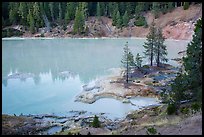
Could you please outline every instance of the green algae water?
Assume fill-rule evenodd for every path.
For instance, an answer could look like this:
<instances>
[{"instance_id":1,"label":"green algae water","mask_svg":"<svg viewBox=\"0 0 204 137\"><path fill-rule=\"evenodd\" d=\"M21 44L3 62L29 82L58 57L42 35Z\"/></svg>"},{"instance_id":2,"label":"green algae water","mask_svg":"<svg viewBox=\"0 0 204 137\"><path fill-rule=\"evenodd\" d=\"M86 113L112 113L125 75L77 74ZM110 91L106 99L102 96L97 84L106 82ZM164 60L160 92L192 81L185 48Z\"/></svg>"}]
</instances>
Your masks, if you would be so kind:
<instances>
[{"instance_id":1,"label":"green algae water","mask_svg":"<svg viewBox=\"0 0 204 137\"><path fill-rule=\"evenodd\" d=\"M135 110L139 108L130 104L125 104L115 99L107 98L100 99L92 104L87 104L74 101L76 96L82 91L82 86L92 82L102 77L105 77L113 73L114 69L121 67L121 59L123 52L123 48L126 42L128 42L129 47L135 56L138 53L143 56L144 47L142 46L145 40L146 39L126 39L128 38L120 39L58 39L56 38L52 39L8 39L2 40L2 114L45 114L49 113L64 114L70 111L81 111L81 110L98 113L102 113L101 112L120 117L125 115L131 110ZM176 66L179 65L174 61L170 59L179 57L178 52L186 49L188 41L182 41L166 40L165 44L167 45L169 64ZM140 106L150 105L159 103L153 98L144 98L140 97L133 100ZM144 59L142 64L147 64L148 60Z\"/></svg>"}]
</instances>

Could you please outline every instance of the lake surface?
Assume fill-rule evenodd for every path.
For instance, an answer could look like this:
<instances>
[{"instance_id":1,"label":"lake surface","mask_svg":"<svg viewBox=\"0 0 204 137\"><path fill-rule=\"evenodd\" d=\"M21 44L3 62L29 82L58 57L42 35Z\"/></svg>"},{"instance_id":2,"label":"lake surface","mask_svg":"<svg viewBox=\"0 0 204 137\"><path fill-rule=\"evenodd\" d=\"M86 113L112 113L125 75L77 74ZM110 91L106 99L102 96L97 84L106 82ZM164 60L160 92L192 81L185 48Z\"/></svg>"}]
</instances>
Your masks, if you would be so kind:
<instances>
[{"instance_id":1,"label":"lake surface","mask_svg":"<svg viewBox=\"0 0 204 137\"><path fill-rule=\"evenodd\" d=\"M138 106L134 106L130 104L125 104L117 100L109 98L102 98L92 104L86 104L79 102L74 102L75 97L82 91L82 86L98 79L98 78L105 77L113 73L114 69L121 67L121 59L123 52L123 48L127 40L130 48L134 55L140 53L143 57L143 51L144 49L142 45L146 39L13 39L11 40L2 40L2 113L11 114L49 114L47 113L64 114L72 110L77 111L83 110L96 113L105 112L105 113L119 117L123 116L128 112L139 108ZM179 57L177 53L180 51L185 50L188 41L180 41L166 40L168 55L168 59ZM159 103L153 98L136 98L132 100L140 106L149 105ZM176 66L178 65L175 61L169 60L169 64ZM143 64L147 64L148 60L144 59ZM12 76L16 73L15 77Z\"/></svg>"}]
</instances>

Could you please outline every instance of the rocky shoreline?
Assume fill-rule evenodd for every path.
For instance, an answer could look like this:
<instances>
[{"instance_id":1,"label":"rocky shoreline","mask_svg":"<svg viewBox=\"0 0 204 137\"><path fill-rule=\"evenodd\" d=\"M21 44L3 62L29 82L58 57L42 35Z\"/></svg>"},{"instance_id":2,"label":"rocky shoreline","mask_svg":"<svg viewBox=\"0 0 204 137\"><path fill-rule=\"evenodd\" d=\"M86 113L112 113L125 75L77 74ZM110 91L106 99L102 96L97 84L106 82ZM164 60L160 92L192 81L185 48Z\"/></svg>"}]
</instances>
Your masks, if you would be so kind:
<instances>
[{"instance_id":1,"label":"rocky shoreline","mask_svg":"<svg viewBox=\"0 0 204 137\"><path fill-rule=\"evenodd\" d=\"M82 92L77 96L76 97L75 101L91 104L101 98L113 98L121 101L124 103L130 103L134 105L129 99L133 97L139 97L137 96L148 97L153 97L158 99L159 100L161 99L160 95L161 91L161 89L163 89L170 85L170 82L175 78L178 71L178 68L176 68L172 66L167 64L165 68L160 69L156 68L153 67L148 69L148 71L152 71L147 74L142 74L140 75L138 74L142 72L133 72L132 76L133 75L139 75L139 77L133 77L134 79L128 84L128 88L125 87L126 83L125 82L124 74L124 70L120 70L120 72L114 76L112 76L102 79L96 80L93 85L93 83L90 85L84 85L83 88Z\"/></svg>"}]
</instances>

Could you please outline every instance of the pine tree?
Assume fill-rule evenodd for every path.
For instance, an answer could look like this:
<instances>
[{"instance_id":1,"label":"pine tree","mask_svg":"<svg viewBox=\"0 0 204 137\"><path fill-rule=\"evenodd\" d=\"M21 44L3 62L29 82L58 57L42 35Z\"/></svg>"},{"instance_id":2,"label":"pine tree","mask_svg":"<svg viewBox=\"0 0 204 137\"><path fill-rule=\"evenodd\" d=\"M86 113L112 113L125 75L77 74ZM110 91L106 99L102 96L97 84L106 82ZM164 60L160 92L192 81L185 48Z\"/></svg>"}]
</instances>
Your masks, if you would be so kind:
<instances>
[{"instance_id":1,"label":"pine tree","mask_svg":"<svg viewBox=\"0 0 204 137\"><path fill-rule=\"evenodd\" d=\"M9 13L9 21L13 24L17 24L18 20L18 15L19 17L18 13L18 9L16 8L18 8L18 4L16 3L11 3L13 2L9 3L9 8L10 6L9 10L10 8Z\"/></svg>"},{"instance_id":2,"label":"pine tree","mask_svg":"<svg viewBox=\"0 0 204 137\"><path fill-rule=\"evenodd\" d=\"M100 18L101 14L100 2L97 2L97 17Z\"/></svg>"},{"instance_id":3,"label":"pine tree","mask_svg":"<svg viewBox=\"0 0 204 137\"><path fill-rule=\"evenodd\" d=\"M117 28L121 28L122 26L122 22L119 10L116 15L116 26Z\"/></svg>"},{"instance_id":4,"label":"pine tree","mask_svg":"<svg viewBox=\"0 0 204 137\"><path fill-rule=\"evenodd\" d=\"M38 32L38 28L42 26L43 24L43 20L40 18L42 18L39 5L38 2L35 2L33 6L33 15L35 23L35 25L37 29Z\"/></svg>"},{"instance_id":5,"label":"pine tree","mask_svg":"<svg viewBox=\"0 0 204 137\"><path fill-rule=\"evenodd\" d=\"M62 17L62 7L60 2L58 8L59 6L59 15L58 20L60 23L61 25Z\"/></svg>"},{"instance_id":6,"label":"pine tree","mask_svg":"<svg viewBox=\"0 0 204 137\"><path fill-rule=\"evenodd\" d=\"M74 2L68 2L67 5L65 17L65 23L69 23L70 21L74 19L75 15L75 7Z\"/></svg>"},{"instance_id":7,"label":"pine tree","mask_svg":"<svg viewBox=\"0 0 204 137\"><path fill-rule=\"evenodd\" d=\"M74 33L76 33L81 34L84 30L85 22L85 18L83 12L84 11L80 9L82 8L80 5L78 8L77 6L76 15L75 13L74 27Z\"/></svg>"},{"instance_id":8,"label":"pine tree","mask_svg":"<svg viewBox=\"0 0 204 137\"><path fill-rule=\"evenodd\" d=\"M159 28L156 34L156 39L154 51L155 56L157 65L158 68L160 66L160 62L162 61L166 62L168 61L166 57L165 57L167 54L166 45L164 45L165 38L164 37L162 34L162 32L161 28Z\"/></svg>"},{"instance_id":9,"label":"pine tree","mask_svg":"<svg viewBox=\"0 0 204 137\"><path fill-rule=\"evenodd\" d=\"M27 19L26 18L28 13L27 10L27 6L25 2L20 2L20 7L19 5L18 13L21 18L21 20L20 21L22 25L27 25Z\"/></svg>"},{"instance_id":10,"label":"pine tree","mask_svg":"<svg viewBox=\"0 0 204 137\"><path fill-rule=\"evenodd\" d=\"M155 19L159 17L160 6L160 2L153 2L152 10L155 17Z\"/></svg>"},{"instance_id":11,"label":"pine tree","mask_svg":"<svg viewBox=\"0 0 204 137\"><path fill-rule=\"evenodd\" d=\"M173 7L173 2L168 2L168 11L171 12L173 10L174 6Z\"/></svg>"},{"instance_id":12,"label":"pine tree","mask_svg":"<svg viewBox=\"0 0 204 137\"><path fill-rule=\"evenodd\" d=\"M84 22L88 17L88 3L86 2L82 2L81 5L81 10L83 17Z\"/></svg>"},{"instance_id":13,"label":"pine tree","mask_svg":"<svg viewBox=\"0 0 204 137\"><path fill-rule=\"evenodd\" d=\"M153 63L154 49L155 44L156 40L156 30L154 20L151 25L149 34L147 36L147 42L145 42L143 46L144 46L145 50L144 54L146 54L144 55L150 59L150 64L152 67Z\"/></svg>"},{"instance_id":14,"label":"pine tree","mask_svg":"<svg viewBox=\"0 0 204 137\"><path fill-rule=\"evenodd\" d=\"M127 12L127 10L123 16L123 24L126 28L128 26L129 18Z\"/></svg>"},{"instance_id":15,"label":"pine tree","mask_svg":"<svg viewBox=\"0 0 204 137\"><path fill-rule=\"evenodd\" d=\"M135 9L135 16L136 20L140 15L141 17L141 14L144 9L144 3L142 2L137 2Z\"/></svg>"},{"instance_id":16,"label":"pine tree","mask_svg":"<svg viewBox=\"0 0 204 137\"><path fill-rule=\"evenodd\" d=\"M190 87L188 89L192 90L193 96L195 100L202 100L202 19L199 19L196 24L195 27L196 25L194 32L193 38L191 42L187 45L187 56L183 58L185 70L189 78L190 84L189 83Z\"/></svg>"},{"instance_id":17,"label":"pine tree","mask_svg":"<svg viewBox=\"0 0 204 137\"><path fill-rule=\"evenodd\" d=\"M189 8L189 2L184 2L184 4L183 9L186 10Z\"/></svg>"},{"instance_id":18,"label":"pine tree","mask_svg":"<svg viewBox=\"0 0 204 137\"><path fill-rule=\"evenodd\" d=\"M117 10L114 10L113 14L112 15L112 25L115 26L116 26L117 22L116 16L117 14Z\"/></svg>"},{"instance_id":19,"label":"pine tree","mask_svg":"<svg viewBox=\"0 0 204 137\"><path fill-rule=\"evenodd\" d=\"M30 9L29 10L29 14L28 12L27 20L29 24L29 27L30 31L32 34L35 33L34 19L32 13Z\"/></svg>"},{"instance_id":20,"label":"pine tree","mask_svg":"<svg viewBox=\"0 0 204 137\"><path fill-rule=\"evenodd\" d=\"M129 80L128 79L129 75L127 74L130 72L131 68L135 66L134 59L134 57L130 50L128 46L128 42L126 42L124 49L123 47L124 52L121 62L124 68L125 66L126 70L126 82L127 84Z\"/></svg>"},{"instance_id":21,"label":"pine tree","mask_svg":"<svg viewBox=\"0 0 204 137\"><path fill-rule=\"evenodd\" d=\"M138 52L135 58L135 64L138 69L140 69L142 65L142 58Z\"/></svg>"},{"instance_id":22,"label":"pine tree","mask_svg":"<svg viewBox=\"0 0 204 137\"><path fill-rule=\"evenodd\" d=\"M172 90L171 91L171 95L173 100L178 106L180 105L180 101L188 99L192 99L192 101L202 102L202 19L199 19L196 24L192 41L187 45L187 56L185 57L183 57L185 71L179 74L176 78L171 85Z\"/></svg>"},{"instance_id":23,"label":"pine tree","mask_svg":"<svg viewBox=\"0 0 204 137\"><path fill-rule=\"evenodd\" d=\"M51 15L52 20L53 22L55 18L54 17L54 2L49 2L49 7Z\"/></svg>"},{"instance_id":24,"label":"pine tree","mask_svg":"<svg viewBox=\"0 0 204 137\"><path fill-rule=\"evenodd\" d=\"M97 116L95 114L94 119L92 123L92 126L96 128L100 127L100 125L101 127L100 122Z\"/></svg>"}]
</instances>

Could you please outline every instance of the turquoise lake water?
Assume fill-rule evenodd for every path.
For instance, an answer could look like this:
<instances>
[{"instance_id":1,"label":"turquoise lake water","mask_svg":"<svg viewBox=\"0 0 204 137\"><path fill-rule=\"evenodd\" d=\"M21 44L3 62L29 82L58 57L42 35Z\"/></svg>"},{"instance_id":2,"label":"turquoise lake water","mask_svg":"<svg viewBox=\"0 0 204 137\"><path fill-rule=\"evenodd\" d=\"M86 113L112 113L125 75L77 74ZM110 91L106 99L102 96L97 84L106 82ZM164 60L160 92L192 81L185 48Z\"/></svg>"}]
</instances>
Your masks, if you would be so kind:
<instances>
[{"instance_id":1,"label":"turquoise lake water","mask_svg":"<svg viewBox=\"0 0 204 137\"><path fill-rule=\"evenodd\" d=\"M82 91L82 86L100 78L111 74L114 69L121 67L121 59L123 52L123 48L127 40L130 49L132 50L133 54L139 53L143 56L143 47L142 45L146 39L13 39L11 40L2 40L2 113L9 114L45 114L50 113L63 114L73 110L79 111L83 110L96 113L103 112L120 117L124 115L131 110L139 109L138 107L123 103L115 99L107 98L100 99L92 104L86 104L78 102L74 102L75 97ZM166 40L168 55L167 57L170 59L178 57L178 52L186 49L187 41L182 41ZM135 98L134 102L141 106L154 104L158 102L153 98ZM169 60L169 64L176 66L178 65L175 61ZM20 74L20 76L12 77L13 74ZM144 59L143 64L148 63L148 60Z\"/></svg>"}]
</instances>

